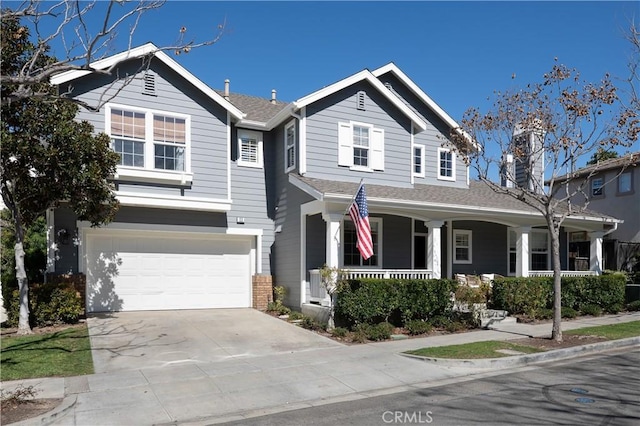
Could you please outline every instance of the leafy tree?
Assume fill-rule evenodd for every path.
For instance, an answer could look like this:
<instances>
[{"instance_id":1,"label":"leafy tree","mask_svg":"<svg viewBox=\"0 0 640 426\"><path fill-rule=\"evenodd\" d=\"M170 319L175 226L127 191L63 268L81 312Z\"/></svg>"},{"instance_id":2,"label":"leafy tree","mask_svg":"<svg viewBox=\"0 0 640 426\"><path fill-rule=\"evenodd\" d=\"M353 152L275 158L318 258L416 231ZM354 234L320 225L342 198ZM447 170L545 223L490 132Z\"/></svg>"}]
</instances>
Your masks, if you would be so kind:
<instances>
[{"instance_id":1,"label":"leafy tree","mask_svg":"<svg viewBox=\"0 0 640 426\"><path fill-rule=\"evenodd\" d=\"M592 156L590 160L585 164L589 165L593 165L598 163L598 162L610 159L618 158L618 152L611 150L606 150L602 148L598 148L596 152Z\"/></svg>"},{"instance_id":2,"label":"leafy tree","mask_svg":"<svg viewBox=\"0 0 640 426\"><path fill-rule=\"evenodd\" d=\"M59 98L42 96L19 98L2 103L0 170L2 176L0 185L3 201L11 213L15 231L15 254L16 278L20 292L20 316L18 333L25 334L31 332L28 320L28 282L25 267L25 230L34 224L48 209L57 207L64 202L76 213L79 219L91 222L94 227L111 220L118 207L112 185L107 179L115 172L118 155L111 150L109 137L104 134L94 135L93 125L75 120L79 106ZM3 43L1 69L2 75L15 75L26 66L45 67L58 61L29 41L29 31L14 15L2 15L1 30ZM56 89L44 82L30 86L39 93L56 93ZM4 79L1 86L2 100L16 92L15 84L5 84Z\"/></svg>"},{"instance_id":3,"label":"leafy tree","mask_svg":"<svg viewBox=\"0 0 640 426\"><path fill-rule=\"evenodd\" d=\"M149 12L159 9L165 4L167 0L94 0L90 1L68 0L43 1L39 0L24 0L14 9L4 8L1 12L2 19L23 20L23 25L17 30L24 32L31 28L35 41L31 44L29 56L24 57L20 68L5 72L4 67L0 77L1 84L12 88L2 93L2 105L22 99L38 98L51 100L62 97L89 110L98 110L110 99L102 99L95 104L88 104L67 96L64 87L60 92L43 90L41 84L48 82L53 75L72 70L85 70L96 74L115 75L119 62L107 69L95 69L92 64L110 55L115 41L119 33L128 38L128 51L132 48L133 35L144 16ZM216 26L216 32L210 40L198 41L187 38L187 27L181 26L176 27L176 39L174 43L157 49L170 52L176 55L185 54L196 48L214 44L219 41L226 29L226 21ZM42 57L46 56L50 45L54 42L61 46L62 52L54 59L49 57L47 63L42 62ZM141 71L150 65L150 60L155 52L151 52L140 65ZM131 76L118 76L123 86L130 83L137 72ZM14 33L22 42L26 42L21 33ZM12 48L18 48L16 41L11 41ZM3 43L4 50L7 43Z\"/></svg>"},{"instance_id":4,"label":"leafy tree","mask_svg":"<svg viewBox=\"0 0 640 426\"><path fill-rule=\"evenodd\" d=\"M523 89L496 93L492 106L485 113L474 107L465 112L460 128L450 134L460 156L477 171L479 179L489 185L494 191L514 197L540 212L545 219L551 240L554 281L554 313L552 339L562 341L561 312L560 227L567 216L583 211L587 203L578 206L575 201L583 191L591 176L598 172L598 166L587 176L578 176L572 173L574 163L600 149L607 151L629 146L638 140L640 125L637 98L625 103L607 74L598 83L590 83L583 80L577 71L556 62L540 83L530 84ZM501 183L492 180L491 171L500 170ZM473 150L468 148L469 138L479 144L481 149ZM638 63L638 50L631 62ZM631 78L630 82L637 85L637 79Z\"/></svg>"}]
</instances>

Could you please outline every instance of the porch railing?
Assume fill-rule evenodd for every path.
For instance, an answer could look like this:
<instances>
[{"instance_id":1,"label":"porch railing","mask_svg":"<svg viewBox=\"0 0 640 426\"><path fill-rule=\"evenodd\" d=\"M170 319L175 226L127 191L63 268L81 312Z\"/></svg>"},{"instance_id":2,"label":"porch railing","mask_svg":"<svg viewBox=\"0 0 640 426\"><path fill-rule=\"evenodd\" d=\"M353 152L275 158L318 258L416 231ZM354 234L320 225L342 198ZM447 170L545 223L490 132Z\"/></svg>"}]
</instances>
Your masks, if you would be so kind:
<instances>
[{"instance_id":1,"label":"porch railing","mask_svg":"<svg viewBox=\"0 0 640 426\"><path fill-rule=\"evenodd\" d=\"M346 269L347 279L367 278L390 279L430 279L432 276L432 270L402 269ZM308 302L318 302L323 304L328 302L328 296L321 282L320 269L314 269L309 271L310 276L308 298Z\"/></svg>"},{"instance_id":2,"label":"porch railing","mask_svg":"<svg viewBox=\"0 0 640 426\"><path fill-rule=\"evenodd\" d=\"M568 271L564 270L560 272L562 277L567 277L586 276L597 275L597 271ZM529 271L529 277L552 277L554 272L549 270L545 271L535 270L537 271Z\"/></svg>"}]
</instances>

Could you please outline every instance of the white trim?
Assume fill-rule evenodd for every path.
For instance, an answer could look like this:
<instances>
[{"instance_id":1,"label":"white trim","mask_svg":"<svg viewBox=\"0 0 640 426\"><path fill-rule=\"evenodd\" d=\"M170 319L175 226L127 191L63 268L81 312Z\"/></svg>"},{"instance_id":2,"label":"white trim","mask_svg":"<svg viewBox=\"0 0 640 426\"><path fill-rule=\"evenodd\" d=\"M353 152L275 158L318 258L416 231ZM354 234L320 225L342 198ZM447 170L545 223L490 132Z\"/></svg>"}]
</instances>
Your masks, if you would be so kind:
<instances>
[{"instance_id":1,"label":"white trim","mask_svg":"<svg viewBox=\"0 0 640 426\"><path fill-rule=\"evenodd\" d=\"M456 161L457 159L455 153L451 149L447 148L439 147L437 148L436 165L437 169L436 170L436 175L438 180L451 181L456 181ZM451 172L452 176L446 176L441 174L442 170L440 162L442 153L447 153L451 155Z\"/></svg>"},{"instance_id":2,"label":"white trim","mask_svg":"<svg viewBox=\"0 0 640 426\"><path fill-rule=\"evenodd\" d=\"M347 269L351 267L377 269L382 268L383 262L383 243L382 245L383 237L383 217L373 217L369 216L369 221L373 232L373 224L378 223L377 237L378 235L377 248L377 253L373 254L377 256L377 263L374 265L344 265L344 241L345 222L352 222L350 217L344 215L340 225L340 237L339 260L339 265L343 268ZM362 257L360 256L360 260L362 264Z\"/></svg>"},{"instance_id":3,"label":"white trim","mask_svg":"<svg viewBox=\"0 0 640 426\"><path fill-rule=\"evenodd\" d=\"M147 43L142 45L98 61L91 63L90 68L97 70L104 70L129 59L137 58L149 55L153 55L162 62L198 89L233 115L238 120L242 119L245 115L236 107L201 81L152 43ZM72 70L57 74L51 77L50 82L53 85L60 85L92 73L94 71L82 70Z\"/></svg>"},{"instance_id":4,"label":"white trim","mask_svg":"<svg viewBox=\"0 0 640 426\"><path fill-rule=\"evenodd\" d=\"M227 212L231 210L231 200L172 196L116 191L116 195L119 202L125 206L133 206L157 208L169 208L187 210L195 210L217 212Z\"/></svg>"},{"instance_id":5,"label":"white trim","mask_svg":"<svg viewBox=\"0 0 640 426\"><path fill-rule=\"evenodd\" d=\"M414 150L415 143L415 139L413 123L411 123L410 134L410 154L412 157ZM413 171L414 169L412 164L411 169L409 175L410 179L410 183L413 185L415 182L415 180Z\"/></svg>"},{"instance_id":6,"label":"white trim","mask_svg":"<svg viewBox=\"0 0 640 426\"><path fill-rule=\"evenodd\" d=\"M468 142L473 145L476 149L481 150L480 145L475 142L469 134L461 130L459 124L450 116L435 102L401 70L392 62L372 71L372 74L377 78L388 72L393 73L400 80L438 116L451 128L456 130L467 139Z\"/></svg>"},{"instance_id":7,"label":"white trim","mask_svg":"<svg viewBox=\"0 0 640 426\"><path fill-rule=\"evenodd\" d=\"M412 177L418 177L425 178L425 145L421 144L413 144L412 155ZM415 171L415 150L420 148L421 152L420 159L421 157L421 172L417 173Z\"/></svg>"},{"instance_id":8,"label":"white trim","mask_svg":"<svg viewBox=\"0 0 640 426\"><path fill-rule=\"evenodd\" d=\"M296 120L292 119L284 126L283 137L284 163L284 172L287 173L295 169L296 165L296 139L297 134L296 129ZM288 144L288 129L293 128L293 144L291 145ZM288 162L289 158L288 152L290 147L293 151L293 164L289 166Z\"/></svg>"},{"instance_id":9,"label":"white trim","mask_svg":"<svg viewBox=\"0 0 640 426\"><path fill-rule=\"evenodd\" d=\"M446 246L448 249L449 253L447 256L447 267L446 276L449 280L453 278L453 259L451 247L453 246L453 221L451 220L446 221L447 229L447 236L446 234L447 241Z\"/></svg>"},{"instance_id":10,"label":"white trim","mask_svg":"<svg viewBox=\"0 0 640 426\"><path fill-rule=\"evenodd\" d=\"M307 147L306 143L307 137L307 126L306 107L302 107L300 111L299 138L299 165L298 172L303 176L307 171Z\"/></svg>"},{"instance_id":11,"label":"white trim","mask_svg":"<svg viewBox=\"0 0 640 426\"><path fill-rule=\"evenodd\" d=\"M472 254L473 250L472 237L472 231L463 229L453 229L452 232L452 246L451 253L452 259L454 264L472 264ZM468 244L467 249L468 247L469 260L460 260L456 259L456 247L457 249L456 240L456 235L468 235Z\"/></svg>"},{"instance_id":12,"label":"white trim","mask_svg":"<svg viewBox=\"0 0 640 426\"><path fill-rule=\"evenodd\" d=\"M255 131L254 130L238 129L237 133L238 151L237 164L238 166L254 168L263 168L264 164L263 153L263 140L264 136L263 132ZM256 151L256 160L255 162L243 160L242 157L242 141L243 137L253 139L255 139L257 143Z\"/></svg>"},{"instance_id":13,"label":"white trim","mask_svg":"<svg viewBox=\"0 0 640 426\"><path fill-rule=\"evenodd\" d=\"M193 180L193 173L189 173L177 171L157 169L152 170L118 165L116 170L116 174L113 175L114 179L125 181L129 180L138 182L157 183L177 183L184 185L191 183Z\"/></svg>"},{"instance_id":14,"label":"white trim","mask_svg":"<svg viewBox=\"0 0 640 426\"><path fill-rule=\"evenodd\" d=\"M353 75L321 89L293 102L294 107L297 109L307 106L345 88L362 81L367 81L375 88L397 108L423 131L427 128L426 122L383 85L370 71L365 69Z\"/></svg>"},{"instance_id":15,"label":"white trim","mask_svg":"<svg viewBox=\"0 0 640 426\"><path fill-rule=\"evenodd\" d=\"M231 113L227 112L226 135L227 144L226 148L227 168L227 197L230 201L232 198L231 171L231 166L232 162L231 158L232 136L232 132L230 114Z\"/></svg>"},{"instance_id":16,"label":"white trim","mask_svg":"<svg viewBox=\"0 0 640 426\"><path fill-rule=\"evenodd\" d=\"M300 245L299 249L301 254L300 259L300 307L306 302L306 285L307 287L306 275L307 271L306 266L306 228L307 216L311 214L321 213L324 205L319 201L312 201L301 205L300 206ZM290 181L293 175L289 175Z\"/></svg>"}]
</instances>

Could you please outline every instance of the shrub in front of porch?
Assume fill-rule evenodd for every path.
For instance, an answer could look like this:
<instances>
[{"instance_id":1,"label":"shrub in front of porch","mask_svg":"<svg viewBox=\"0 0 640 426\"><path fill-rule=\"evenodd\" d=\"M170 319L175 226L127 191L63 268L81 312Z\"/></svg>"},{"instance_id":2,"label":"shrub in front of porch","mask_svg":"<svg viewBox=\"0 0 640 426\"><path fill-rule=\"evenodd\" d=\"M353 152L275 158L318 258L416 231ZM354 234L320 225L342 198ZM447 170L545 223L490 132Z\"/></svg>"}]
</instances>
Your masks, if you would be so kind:
<instances>
[{"instance_id":1,"label":"shrub in front of porch","mask_svg":"<svg viewBox=\"0 0 640 426\"><path fill-rule=\"evenodd\" d=\"M413 320L426 320L438 316L449 316L453 308L452 296L458 285L456 281L446 280L363 279L346 281L337 289L336 312L336 320L350 327L360 324L377 324L381 322L390 322L398 326L404 325L405 322Z\"/></svg>"},{"instance_id":2,"label":"shrub in front of porch","mask_svg":"<svg viewBox=\"0 0 640 426\"><path fill-rule=\"evenodd\" d=\"M625 274L608 274L610 275L567 277L562 277L562 306L571 309L587 314L591 313L593 306L597 306L606 313L618 313L624 305L625 289ZM503 309L514 315L523 314L536 319L543 319L548 311L553 305L553 277L518 277L516 278L499 278L494 281L492 291L492 308L497 309Z\"/></svg>"}]
</instances>

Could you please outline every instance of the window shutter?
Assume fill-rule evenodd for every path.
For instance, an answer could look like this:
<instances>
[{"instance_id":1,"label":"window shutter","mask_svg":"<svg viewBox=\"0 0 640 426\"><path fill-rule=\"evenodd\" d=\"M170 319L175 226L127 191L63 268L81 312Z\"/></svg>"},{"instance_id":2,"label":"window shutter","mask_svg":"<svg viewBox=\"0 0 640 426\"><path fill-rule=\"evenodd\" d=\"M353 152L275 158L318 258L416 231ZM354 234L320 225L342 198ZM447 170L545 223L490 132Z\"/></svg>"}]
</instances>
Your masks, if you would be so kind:
<instances>
[{"instance_id":1,"label":"window shutter","mask_svg":"<svg viewBox=\"0 0 640 426\"><path fill-rule=\"evenodd\" d=\"M371 134L371 168L375 170L384 170L384 130L382 129L373 128Z\"/></svg>"},{"instance_id":2,"label":"window shutter","mask_svg":"<svg viewBox=\"0 0 640 426\"><path fill-rule=\"evenodd\" d=\"M338 164L341 166L346 166L350 167L353 166L353 150L352 129L350 123L338 123Z\"/></svg>"}]
</instances>

